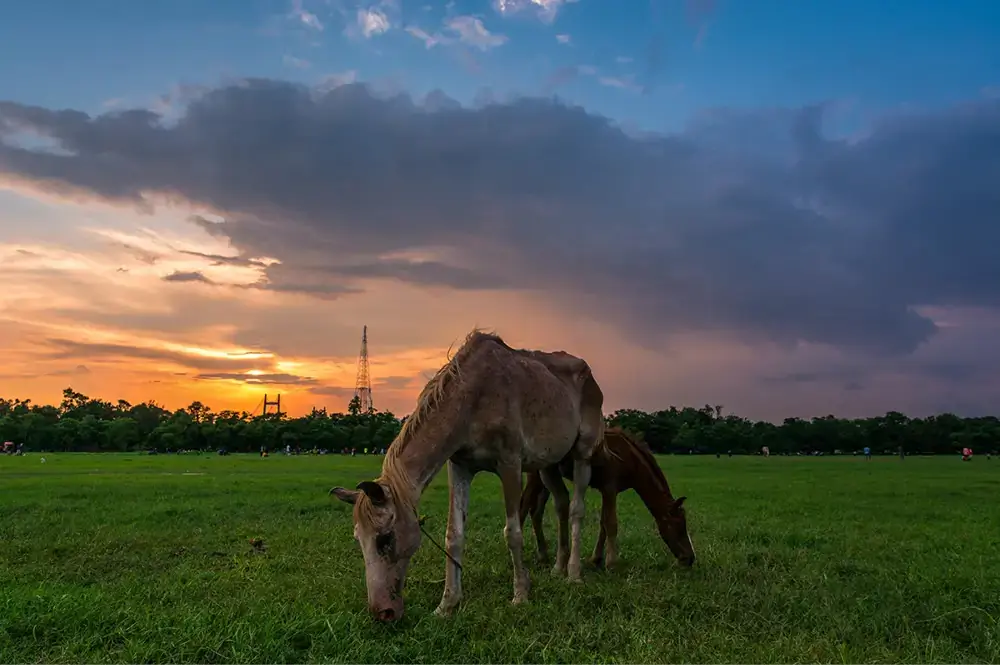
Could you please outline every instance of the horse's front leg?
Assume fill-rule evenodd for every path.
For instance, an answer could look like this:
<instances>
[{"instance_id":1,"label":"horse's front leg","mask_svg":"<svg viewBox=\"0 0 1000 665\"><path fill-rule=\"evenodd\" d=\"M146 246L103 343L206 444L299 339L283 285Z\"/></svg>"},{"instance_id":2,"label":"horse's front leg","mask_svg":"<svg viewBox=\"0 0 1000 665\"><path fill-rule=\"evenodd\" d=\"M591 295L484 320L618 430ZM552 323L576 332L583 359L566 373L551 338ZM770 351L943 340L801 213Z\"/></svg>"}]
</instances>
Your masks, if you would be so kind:
<instances>
[{"instance_id":1,"label":"horse's front leg","mask_svg":"<svg viewBox=\"0 0 1000 665\"><path fill-rule=\"evenodd\" d=\"M449 491L450 496L448 522L445 543L445 550L451 558L446 560L446 575L443 596L435 612L438 616L448 616L456 609L462 599L461 576L461 567L465 535L465 525L467 517L470 490L473 474L463 467L449 461L448 466Z\"/></svg>"},{"instance_id":2,"label":"horse's front leg","mask_svg":"<svg viewBox=\"0 0 1000 665\"><path fill-rule=\"evenodd\" d=\"M522 522L520 508L522 489L522 473L519 459L514 462L500 466L498 472L502 485L506 514L506 524L504 528L504 534L512 560L514 579L514 587L513 604L519 604L527 601L530 584L528 572L523 562L523 533L521 527Z\"/></svg>"},{"instance_id":3,"label":"horse's front leg","mask_svg":"<svg viewBox=\"0 0 1000 665\"><path fill-rule=\"evenodd\" d=\"M582 528L585 515L585 494L591 478L591 465L589 459L574 459L573 466L573 478L574 488L569 508L570 530L570 549L567 573L569 581L581 582L582 566L581 562L582 552Z\"/></svg>"}]
</instances>

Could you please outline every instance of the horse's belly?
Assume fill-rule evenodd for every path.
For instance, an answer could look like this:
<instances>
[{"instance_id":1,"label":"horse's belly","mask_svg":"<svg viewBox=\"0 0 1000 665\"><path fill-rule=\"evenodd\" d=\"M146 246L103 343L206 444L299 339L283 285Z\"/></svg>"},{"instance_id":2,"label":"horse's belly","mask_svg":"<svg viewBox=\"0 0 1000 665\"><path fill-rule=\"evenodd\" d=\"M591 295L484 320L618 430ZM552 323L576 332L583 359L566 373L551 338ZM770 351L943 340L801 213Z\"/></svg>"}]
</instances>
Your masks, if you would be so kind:
<instances>
[{"instance_id":1,"label":"horse's belly","mask_svg":"<svg viewBox=\"0 0 1000 665\"><path fill-rule=\"evenodd\" d=\"M535 471L559 463L571 452L578 434L578 427L574 429L542 437L533 436L527 432L524 436L521 455L522 469L526 471Z\"/></svg>"}]
</instances>

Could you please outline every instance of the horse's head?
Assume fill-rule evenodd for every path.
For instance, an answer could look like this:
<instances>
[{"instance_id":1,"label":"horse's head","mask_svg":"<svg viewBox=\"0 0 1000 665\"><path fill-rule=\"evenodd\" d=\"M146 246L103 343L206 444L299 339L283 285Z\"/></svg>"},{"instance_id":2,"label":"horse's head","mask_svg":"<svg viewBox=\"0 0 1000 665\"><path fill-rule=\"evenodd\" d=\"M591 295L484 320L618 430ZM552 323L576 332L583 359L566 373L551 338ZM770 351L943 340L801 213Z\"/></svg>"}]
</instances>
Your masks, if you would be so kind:
<instances>
[{"instance_id":1,"label":"horse's head","mask_svg":"<svg viewBox=\"0 0 1000 665\"><path fill-rule=\"evenodd\" d=\"M421 539L419 523L415 510L404 505L388 486L372 481L363 481L353 491L338 486L329 491L343 501L353 504L354 536L360 546L364 558L369 609L378 621L389 622L400 619L404 612L403 588L410 559L419 547Z\"/></svg>"},{"instance_id":2,"label":"horse's head","mask_svg":"<svg viewBox=\"0 0 1000 665\"><path fill-rule=\"evenodd\" d=\"M683 505L686 497L682 497L669 501L662 512L657 516L656 523L662 538L672 553L682 565L689 567L695 562L695 552L687 530L686 517Z\"/></svg>"}]
</instances>

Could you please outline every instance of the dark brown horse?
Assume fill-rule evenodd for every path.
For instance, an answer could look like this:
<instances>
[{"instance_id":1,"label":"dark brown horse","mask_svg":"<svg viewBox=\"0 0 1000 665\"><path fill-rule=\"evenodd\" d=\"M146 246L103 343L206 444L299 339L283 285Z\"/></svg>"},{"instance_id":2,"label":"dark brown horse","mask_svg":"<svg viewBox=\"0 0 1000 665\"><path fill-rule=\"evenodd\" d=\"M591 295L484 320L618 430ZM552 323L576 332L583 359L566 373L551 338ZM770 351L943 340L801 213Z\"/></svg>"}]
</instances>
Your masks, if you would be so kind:
<instances>
[{"instance_id":1,"label":"dark brown horse","mask_svg":"<svg viewBox=\"0 0 1000 665\"><path fill-rule=\"evenodd\" d=\"M601 492L602 500L600 531L591 562L598 567L612 567L618 559L618 544L617 495L625 490L634 489L653 517L663 541L682 565L691 566L696 558L687 529L685 512L682 506L686 497L674 499L666 479L648 446L643 442L620 428L607 428L591 460L592 471L589 486ZM548 562L548 551L543 532L543 514L549 494L538 472L531 472L521 496L520 515L522 527L525 519L530 515L538 546L538 560ZM572 459L559 464L563 478L572 479Z\"/></svg>"}]
</instances>

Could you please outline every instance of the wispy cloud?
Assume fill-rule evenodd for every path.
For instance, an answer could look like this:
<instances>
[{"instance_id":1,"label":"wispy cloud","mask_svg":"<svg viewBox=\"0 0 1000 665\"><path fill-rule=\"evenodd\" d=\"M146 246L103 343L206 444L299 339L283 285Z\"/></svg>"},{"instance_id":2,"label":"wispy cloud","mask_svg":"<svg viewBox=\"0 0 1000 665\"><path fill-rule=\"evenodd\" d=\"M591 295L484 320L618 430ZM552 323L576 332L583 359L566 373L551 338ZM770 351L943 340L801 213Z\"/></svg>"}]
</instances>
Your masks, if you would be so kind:
<instances>
[{"instance_id":1,"label":"wispy cloud","mask_svg":"<svg viewBox=\"0 0 1000 665\"><path fill-rule=\"evenodd\" d=\"M532 14L542 22L548 24L553 23L562 8L566 5L574 3L579 0L492 0L492 5L495 11L504 16L513 16L524 13Z\"/></svg>"},{"instance_id":2,"label":"wispy cloud","mask_svg":"<svg viewBox=\"0 0 1000 665\"><path fill-rule=\"evenodd\" d=\"M603 74L596 66L583 64L585 65L574 65L561 67L557 69L544 80L543 88L548 91L570 82L582 76L594 79L601 85L636 92L640 92L644 89L634 81L633 75L613 75Z\"/></svg>"},{"instance_id":3,"label":"wispy cloud","mask_svg":"<svg viewBox=\"0 0 1000 665\"><path fill-rule=\"evenodd\" d=\"M565 45L569 45L571 42L571 35L567 34L558 34L554 36L558 43Z\"/></svg>"},{"instance_id":4,"label":"wispy cloud","mask_svg":"<svg viewBox=\"0 0 1000 665\"><path fill-rule=\"evenodd\" d=\"M695 48L700 48L707 36L710 21L715 11L715 0L686 0L686 8L689 19L697 28L697 32L694 43Z\"/></svg>"},{"instance_id":5,"label":"wispy cloud","mask_svg":"<svg viewBox=\"0 0 1000 665\"><path fill-rule=\"evenodd\" d=\"M352 69L337 73L326 75L320 81L317 86L318 91L323 92L328 92L336 88L347 84L354 83L357 79L357 71Z\"/></svg>"},{"instance_id":6,"label":"wispy cloud","mask_svg":"<svg viewBox=\"0 0 1000 665\"><path fill-rule=\"evenodd\" d=\"M423 42L426 48L430 49L439 44L445 43L446 39L439 34L431 35L421 28L414 26L409 26L405 28L406 32L415 38Z\"/></svg>"},{"instance_id":7,"label":"wispy cloud","mask_svg":"<svg viewBox=\"0 0 1000 665\"><path fill-rule=\"evenodd\" d=\"M356 16L357 27L365 38L370 38L377 35L383 34L389 30L391 26L390 21L386 13L376 7L372 7L367 9L358 9Z\"/></svg>"},{"instance_id":8,"label":"wispy cloud","mask_svg":"<svg viewBox=\"0 0 1000 665\"><path fill-rule=\"evenodd\" d=\"M187 283L196 282L206 284L214 284L214 282L199 271L193 271L187 272L175 271L161 278L166 282Z\"/></svg>"},{"instance_id":9,"label":"wispy cloud","mask_svg":"<svg viewBox=\"0 0 1000 665\"><path fill-rule=\"evenodd\" d=\"M479 18L468 16L459 16L447 20L445 26L455 33L459 41L473 47L484 51L501 46L509 40L505 35L490 33Z\"/></svg>"},{"instance_id":10,"label":"wispy cloud","mask_svg":"<svg viewBox=\"0 0 1000 665\"><path fill-rule=\"evenodd\" d=\"M290 17L299 24L311 30L320 31L324 31L324 26L316 14L306 10L303 5L303 0L292 0L292 8L290 13Z\"/></svg>"},{"instance_id":11,"label":"wispy cloud","mask_svg":"<svg viewBox=\"0 0 1000 665\"><path fill-rule=\"evenodd\" d=\"M299 69L308 69L311 65L310 61L285 54L282 59L284 65Z\"/></svg>"},{"instance_id":12,"label":"wispy cloud","mask_svg":"<svg viewBox=\"0 0 1000 665\"><path fill-rule=\"evenodd\" d=\"M406 32L423 43L427 49L440 45L463 44L484 51L499 47L509 41L507 36L490 32L485 26L481 19L471 16L458 16L449 18L444 21L442 32L429 33L423 29L416 26L407 26Z\"/></svg>"},{"instance_id":13,"label":"wispy cloud","mask_svg":"<svg viewBox=\"0 0 1000 665\"><path fill-rule=\"evenodd\" d=\"M642 90L642 86L636 84L631 76L598 76L598 82L604 86L618 88L635 92L639 92Z\"/></svg>"},{"instance_id":14,"label":"wispy cloud","mask_svg":"<svg viewBox=\"0 0 1000 665\"><path fill-rule=\"evenodd\" d=\"M250 384L275 385L287 386L294 385L312 385L318 383L315 378L285 373L269 373L258 370L252 370L244 373L225 372L203 373L195 376L195 380L205 380L228 381Z\"/></svg>"}]
</instances>

